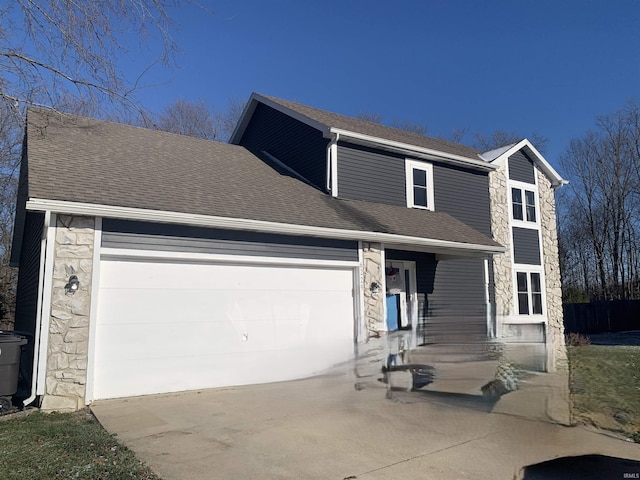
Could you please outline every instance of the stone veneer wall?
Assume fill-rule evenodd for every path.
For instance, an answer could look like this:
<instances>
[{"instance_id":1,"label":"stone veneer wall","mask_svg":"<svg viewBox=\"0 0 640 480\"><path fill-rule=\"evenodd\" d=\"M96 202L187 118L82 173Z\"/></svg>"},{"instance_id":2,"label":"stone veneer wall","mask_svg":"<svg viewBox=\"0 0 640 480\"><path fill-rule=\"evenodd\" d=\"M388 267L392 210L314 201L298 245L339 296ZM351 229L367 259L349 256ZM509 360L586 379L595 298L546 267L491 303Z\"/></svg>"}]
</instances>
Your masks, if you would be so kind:
<instances>
[{"instance_id":1,"label":"stone veneer wall","mask_svg":"<svg viewBox=\"0 0 640 480\"><path fill-rule=\"evenodd\" d=\"M507 174L506 163L489 174L490 205L491 213L491 231L495 241L507 248L505 253L493 255L492 259L495 290L495 311L497 322L497 336L502 334L502 322L505 317L511 315L513 306L513 285L511 252L511 234L509 224L510 211L509 211Z\"/></svg>"},{"instance_id":2,"label":"stone veneer wall","mask_svg":"<svg viewBox=\"0 0 640 480\"><path fill-rule=\"evenodd\" d=\"M539 196L541 227L542 250L544 258L544 263L547 316L547 327L546 334L547 338L549 370L568 367L567 362L564 333L561 281L557 234L554 191L547 176L536 168Z\"/></svg>"},{"instance_id":3,"label":"stone veneer wall","mask_svg":"<svg viewBox=\"0 0 640 480\"><path fill-rule=\"evenodd\" d=\"M47 354L46 393L42 400L41 409L46 410L73 410L84 407L88 352L90 301L92 282L95 219L91 217L77 217L61 215L57 216L55 241L48 350ZM74 295L65 294L65 287L71 275L77 275L81 286Z\"/></svg>"},{"instance_id":4,"label":"stone veneer wall","mask_svg":"<svg viewBox=\"0 0 640 480\"><path fill-rule=\"evenodd\" d=\"M377 243L362 242L363 258L363 271L364 309L365 323L367 339L380 336L380 332L384 330L384 301L385 295L383 289L383 282L384 266L382 260L382 251L381 244ZM380 287L380 292L375 295L371 293L370 286L375 281Z\"/></svg>"},{"instance_id":5,"label":"stone veneer wall","mask_svg":"<svg viewBox=\"0 0 640 480\"><path fill-rule=\"evenodd\" d=\"M544 262L547 323L546 329L547 359L547 369L552 372L558 367L566 365L566 352L564 340L561 283L559 266L554 191L549 180L543 172L536 168L541 222L542 251ZM503 327L505 318L512 314L514 293L511 254L511 234L509 226L508 177L505 163L489 175L490 200L491 210L491 227L494 240L508 248L506 254L493 255L493 268L495 288L496 312L499 337L504 331Z\"/></svg>"}]
</instances>

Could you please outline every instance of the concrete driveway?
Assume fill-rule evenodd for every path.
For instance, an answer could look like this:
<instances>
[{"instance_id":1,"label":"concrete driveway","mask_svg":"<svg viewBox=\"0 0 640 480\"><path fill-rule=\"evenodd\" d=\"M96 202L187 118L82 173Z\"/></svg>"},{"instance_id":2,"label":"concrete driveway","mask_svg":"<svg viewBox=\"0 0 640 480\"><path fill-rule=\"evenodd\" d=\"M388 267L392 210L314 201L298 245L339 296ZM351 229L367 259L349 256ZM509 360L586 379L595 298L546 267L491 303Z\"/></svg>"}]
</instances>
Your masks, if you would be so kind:
<instances>
[{"instance_id":1,"label":"concrete driveway","mask_svg":"<svg viewBox=\"0 0 640 480\"><path fill-rule=\"evenodd\" d=\"M640 474L640 446L581 427L565 427L549 421L543 393L546 375L535 378L521 390L507 395L494 405L484 403L471 383L458 380L437 383L417 392L393 391L389 395L384 384L372 380L356 391L353 376L343 373L292 382L103 401L94 403L92 410L102 424L133 450L164 479L359 479L444 479L623 478L623 473ZM547 468L542 475L532 465L555 458L597 453L614 458L594 457ZM584 465L574 477L569 474L566 465ZM478 374L464 367L462 377L476 378Z\"/></svg>"}]
</instances>

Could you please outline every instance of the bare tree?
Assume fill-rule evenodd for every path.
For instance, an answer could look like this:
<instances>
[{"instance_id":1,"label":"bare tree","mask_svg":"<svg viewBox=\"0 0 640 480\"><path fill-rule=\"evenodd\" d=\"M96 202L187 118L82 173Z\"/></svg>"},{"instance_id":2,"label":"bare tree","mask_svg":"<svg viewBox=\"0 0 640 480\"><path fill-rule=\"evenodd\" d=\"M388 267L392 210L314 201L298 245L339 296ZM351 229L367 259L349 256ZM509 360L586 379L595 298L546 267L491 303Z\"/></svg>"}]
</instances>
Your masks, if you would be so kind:
<instances>
[{"instance_id":1,"label":"bare tree","mask_svg":"<svg viewBox=\"0 0 640 480\"><path fill-rule=\"evenodd\" d=\"M383 122L383 116L377 113L373 112L361 112L357 114L356 113L355 118L373 123L380 124L384 123Z\"/></svg>"},{"instance_id":2,"label":"bare tree","mask_svg":"<svg viewBox=\"0 0 640 480\"><path fill-rule=\"evenodd\" d=\"M391 127L401 130L421 135L426 136L428 130L426 126L422 124L407 121L395 120L391 122Z\"/></svg>"},{"instance_id":3,"label":"bare tree","mask_svg":"<svg viewBox=\"0 0 640 480\"><path fill-rule=\"evenodd\" d=\"M219 141L227 142L230 138L244 110L246 104L245 100L235 98L231 98L228 102L225 110L217 112L215 116L216 120Z\"/></svg>"},{"instance_id":4,"label":"bare tree","mask_svg":"<svg viewBox=\"0 0 640 480\"><path fill-rule=\"evenodd\" d=\"M474 141L470 143L472 147L485 152L507 145L516 143L524 139L526 137L517 132L500 130L496 130L492 134L488 135L478 132L474 132ZM533 131L530 136L527 137L540 153L544 153L549 141L547 138Z\"/></svg>"},{"instance_id":5,"label":"bare tree","mask_svg":"<svg viewBox=\"0 0 640 480\"><path fill-rule=\"evenodd\" d=\"M155 124L156 129L207 140L227 141L231 135L242 113L245 102L233 99L228 102L227 109L223 111L214 111L204 100L190 101L179 99L166 107Z\"/></svg>"},{"instance_id":6,"label":"bare tree","mask_svg":"<svg viewBox=\"0 0 640 480\"><path fill-rule=\"evenodd\" d=\"M156 127L161 130L208 140L216 140L218 137L218 133L214 115L204 101L200 100L193 102L189 102L183 99L179 99L167 106L159 117Z\"/></svg>"},{"instance_id":7,"label":"bare tree","mask_svg":"<svg viewBox=\"0 0 640 480\"><path fill-rule=\"evenodd\" d=\"M10 101L12 105L39 104L54 106L61 104L61 99L71 94L89 103L138 108L134 95L141 78L126 79L116 61L123 56L141 52L154 58L151 64L172 65L177 48L170 34L174 24L168 13L168 9L184 2L180 0L96 0L79 2L72 0L14 0L0 7L0 98ZM125 40L132 33L138 33L140 40L135 53ZM142 45L154 45L155 51ZM139 71L140 77L150 65Z\"/></svg>"},{"instance_id":8,"label":"bare tree","mask_svg":"<svg viewBox=\"0 0 640 480\"><path fill-rule=\"evenodd\" d=\"M595 129L586 133L580 138L572 140L560 164L571 180L569 195L562 196L559 210L561 221L561 241L566 252L563 262L563 276L566 281L582 288L593 299L619 299L640 298L640 275L638 253L640 242L640 177L638 167L640 163L640 130L639 126L640 109L636 103L630 102L626 107L612 114L598 117Z\"/></svg>"},{"instance_id":9,"label":"bare tree","mask_svg":"<svg viewBox=\"0 0 640 480\"><path fill-rule=\"evenodd\" d=\"M20 151L22 136L21 121L15 108L5 100L0 99L0 329L12 329L15 309L15 298L17 278L17 269L9 266L10 253L13 234L13 224L15 213L15 201L20 161Z\"/></svg>"}]
</instances>

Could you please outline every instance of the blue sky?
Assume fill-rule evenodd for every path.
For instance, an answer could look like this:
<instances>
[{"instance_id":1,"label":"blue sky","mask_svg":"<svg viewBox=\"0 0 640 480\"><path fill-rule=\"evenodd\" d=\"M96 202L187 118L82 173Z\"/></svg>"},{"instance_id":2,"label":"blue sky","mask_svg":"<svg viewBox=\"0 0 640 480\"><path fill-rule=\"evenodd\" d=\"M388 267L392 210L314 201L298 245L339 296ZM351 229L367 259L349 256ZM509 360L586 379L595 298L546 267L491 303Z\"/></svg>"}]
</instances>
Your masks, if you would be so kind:
<instances>
[{"instance_id":1,"label":"blue sky","mask_svg":"<svg viewBox=\"0 0 640 480\"><path fill-rule=\"evenodd\" d=\"M179 97L190 100L203 99L216 109L223 109L230 98L247 99L252 90L347 115L373 111L383 116L385 123L401 120L427 125L429 135L447 135L461 126L487 134L499 129L530 135L533 131L550 138L545 157L554 165L572 137L578 137L594 125L595 116L621 109L627 100L640 97L640 0L593 1L585 0L388 1L216 0L202 2L215 13L207 14L193 6L176 9L174 16L181 27L175 37L183 51L173 71L154 69L143 81L150 86L139 93L143 104L156 112Z\"/></svg>"}]
</instances>

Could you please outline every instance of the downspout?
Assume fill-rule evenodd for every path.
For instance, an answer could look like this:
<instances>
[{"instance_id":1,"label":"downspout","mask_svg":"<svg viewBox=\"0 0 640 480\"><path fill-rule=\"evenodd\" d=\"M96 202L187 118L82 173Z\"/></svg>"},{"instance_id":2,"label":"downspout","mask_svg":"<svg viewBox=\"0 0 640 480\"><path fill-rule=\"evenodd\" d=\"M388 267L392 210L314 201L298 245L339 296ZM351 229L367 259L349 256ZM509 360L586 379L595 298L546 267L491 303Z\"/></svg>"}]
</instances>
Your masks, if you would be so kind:
<instances>
[{"instance_id":1,"label":"downspout","mask_svg":"<svg viewBox=\"0 0 640 480\"><path fill-rule=\"evenodd\" d=\"M33 349L34 353L32 370L31 393L29 397L23 401L23 407L30 405L35 399L37 395L36 391L38 372L40 344L43 296L45 276L46 251L48 232L51 220L51 212L46 210L45 214L41 242L38 291L37 296L36 322L33 339L34 343Z\"/></svg>"},{"instance_id":2,"label":"downspout","mask_svg":"<svg viewBox=\"0 0 640 480\"><path fill-rule=\"evenodd\" d=\"M327 146L326 163L327 163L326 170L326 190L331 192L332 196L337 197L337 181L336 177L337 173L337 144L339 140L339 134L335 132Z\"/></svg>"},{"instance_id":3,"label":"downspout","mask_svg":"<svg viewBox=\"0 0 640 480\"><path fill-rule=\"evenodd\" d=\"M489 259L485 257L484 262L484 284L486 308L487 335L489 339L496 339L496 325L493 319L494 318L494 314L492 306L490 299L490 284L489 263Z\"/></svg>"}]
</instances>

